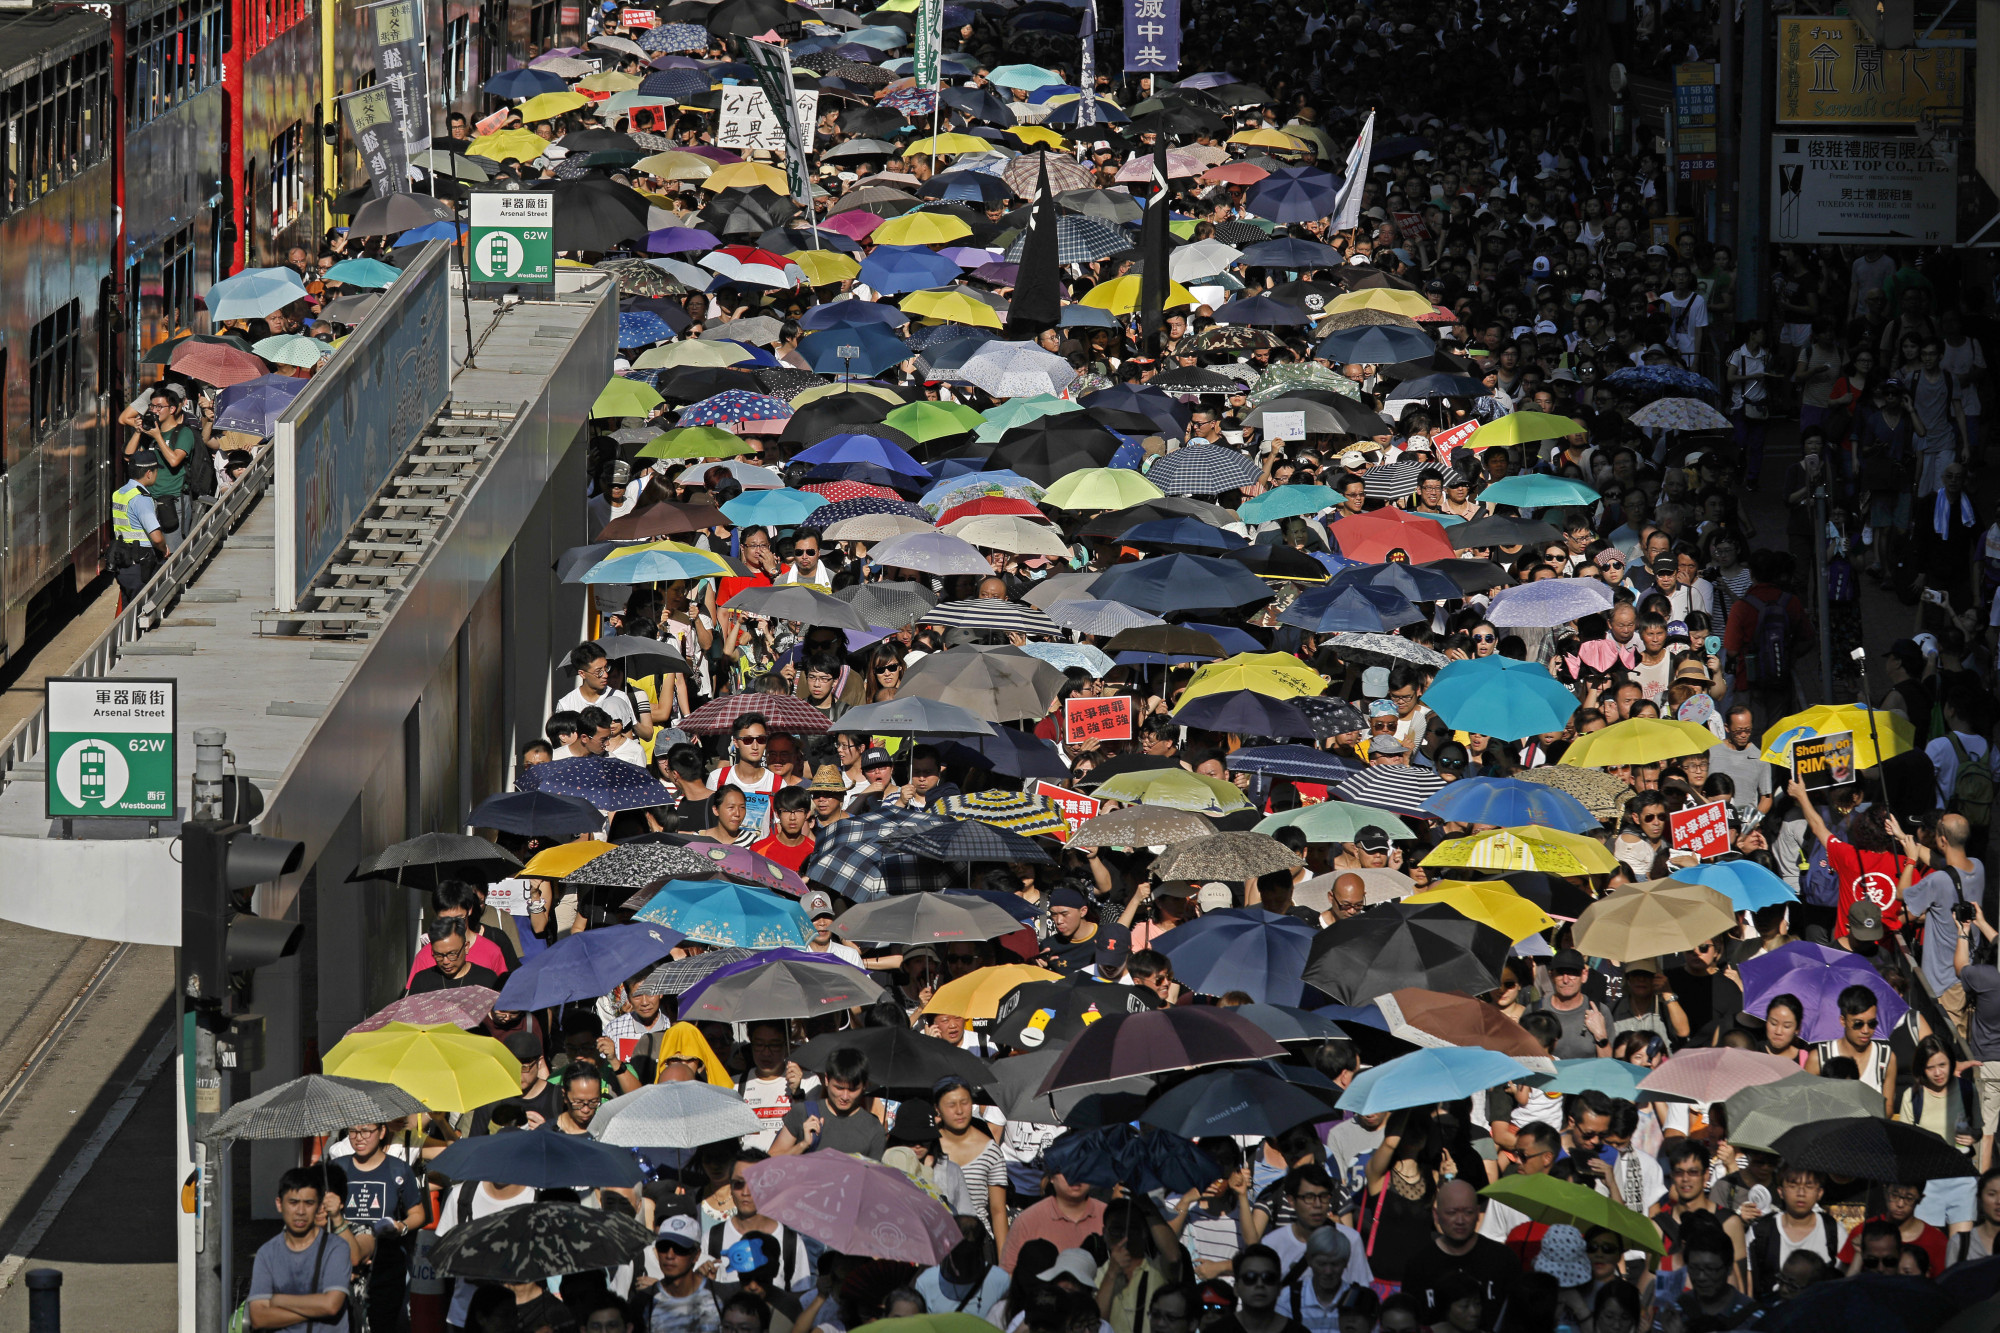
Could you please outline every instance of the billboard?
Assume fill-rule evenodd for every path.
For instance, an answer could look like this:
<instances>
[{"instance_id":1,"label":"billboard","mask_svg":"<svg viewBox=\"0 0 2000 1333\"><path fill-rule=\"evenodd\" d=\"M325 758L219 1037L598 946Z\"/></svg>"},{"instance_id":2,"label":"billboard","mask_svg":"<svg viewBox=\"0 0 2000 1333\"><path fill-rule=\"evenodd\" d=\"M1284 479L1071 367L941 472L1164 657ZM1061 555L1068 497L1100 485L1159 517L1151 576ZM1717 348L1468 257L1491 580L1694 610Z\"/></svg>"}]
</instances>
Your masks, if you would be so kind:
<instances>
[{"instance_id":1,"label":"billboard","mask_svg":"<svg viewBox=\"0 0 2000 1333\"><path fill-rule=\"evenodd\" d=\"M275 588L279 611L292 611L405 454L449 400L448 244L433 240L385 293L372 314L337 350L280 418L274 438L277 515Z\"/></svg>"},{"instance_id":2,"label":"billboard","mask_svg":"<svg viewBox=\"0 0 2000 1333\"><path fill-rule=\"evenodd\" d=\"M1771 240L1783 243L1857 244L1872 240L1885 245L1946 245L1956 242L1957 183L1955 166L1938 158L1914 138L1778 135L1773 135Z\"/></svg>"},{"instance_id":3,"label":"billboard","mask_svg":"<svg viewBox=\"0 0 2000 1333\"><path fill-rule=\"evenodd\" d=\"M1928 118L1955 122L1963 116L1966 93L1964 50L1956 48L1885 49L1873 43L1853 18L1779 17L1775 121L1779 124L1841 126L1876 124L1913 124ZM1940 39L1960 35L1940 31Z\"/></svg>"}]
</instances>

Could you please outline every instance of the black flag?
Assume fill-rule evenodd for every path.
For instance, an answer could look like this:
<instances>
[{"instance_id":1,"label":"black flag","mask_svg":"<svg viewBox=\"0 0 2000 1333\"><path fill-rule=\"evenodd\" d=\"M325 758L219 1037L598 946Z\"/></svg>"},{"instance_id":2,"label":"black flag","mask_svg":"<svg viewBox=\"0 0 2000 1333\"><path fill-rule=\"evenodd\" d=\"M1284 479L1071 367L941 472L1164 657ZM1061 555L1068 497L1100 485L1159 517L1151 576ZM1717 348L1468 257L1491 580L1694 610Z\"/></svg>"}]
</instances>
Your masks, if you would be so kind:
<instances>
[{"instance_id":1,"label":"black flag","mask_svg":"<svg viewBox=\"0 0 2000 1333\"><path fill-rule=\"evenodd\" d=\"M1039 156L1038 195L1032 207L1009 311L1009 323L1018 335L1031 337L1060 321L1061 289L1057 210L1049 178L1046 155Z\"/></svg>"},{"instance_id":2,"label":"black flag","mask_svg":"<svg viewBox=\"0 0 2000 1333\"><path fill-rule=\"evenodd\" d=\"M1143 266L1140 305L1141 354L1157 359L1161 356L1161 341L1164 324L1164 306L1170 283L1168 271L1168 181L1165 136L1155 137L1152 168L1153 193L1147 200L1140 245Z\"/></svg>"}]
</instances>

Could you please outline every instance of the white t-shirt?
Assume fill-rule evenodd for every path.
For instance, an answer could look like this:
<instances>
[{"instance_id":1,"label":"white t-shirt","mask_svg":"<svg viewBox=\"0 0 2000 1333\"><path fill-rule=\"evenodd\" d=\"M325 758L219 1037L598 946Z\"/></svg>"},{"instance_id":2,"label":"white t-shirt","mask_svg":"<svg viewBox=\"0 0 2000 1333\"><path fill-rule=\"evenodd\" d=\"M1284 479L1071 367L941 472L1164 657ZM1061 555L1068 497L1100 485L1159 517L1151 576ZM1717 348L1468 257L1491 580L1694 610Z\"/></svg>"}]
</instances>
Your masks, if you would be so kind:
<instances>
[{"instance_id":1,"label":"white t-shirt","mask_svg":"<svg viewBox=\"0 0 2000 1333\"><path fill-rule=\"evenodd\" d=\"M741 1096L762 1124L769 1125L768 1129L742 1136L742 1146L768 1152L792 1103L786 1079L782 1077L767 1079L757 1077L753 1074L742 1085Z\"/></svg>"},{"instance_id":2,"label":"white t-shirt","mask_svg":"<svg viewBox=\"0 0 2000 1333\"><path fill-rule=\"evenodd\" d=\"M558 711L580 711L586 707L595 706L613 718L622 721L628 728L636 726L636 713L629 697L623 691L606 691L595 701L587 700L579 687L571 691L558 701L556 707Z\"/></svg>"},{"instance_id":3,"label":"white t-shirt","mask_svg":"<svg viewBox=\"0 0 2000 1333\"><path fill-rule=\"evenodd\" d=\"M1272 1228L1261 1241L1280 1256L1280 1273L1289 1273L1305 1255L1307 1242L1297 1237L1293 1226L1288 1223ZM1350 1257L1343 1274L1344 1281L1351 1284L1366 1284L1372 1282L1373 1276L1363 1240L1356 1230L1338 1222L1330 1223L1348 1240ZM1305 1284L1309 1288L1311 1284L1308 1277Z\"/></svg>"},{"instance_id":4,"label":"white t-shirt","mask_svg":"<svg viewBox=\"0 0 2000 1333\"><path fill-rule=\"evenodd\" d=\"M530 1186L511 1198L497 1199L488 1196L482 1182L464 1182L448 1193L440 1207L435 1233L441 1239L457 1226L460 1214L460 1198L464 1190L473 1190L469 1219L474 1221L509 1208L533 1202L537 1196L536 1190ZM457 1327L463 1327L468 1319L470 1302L477 1286L469 1282L459 1282L455 1288L447 1322Z\"/></svg>"},{"instance_id":5,"label":"white t-shirt","mask_svg":"<svg viewBox=\"0 0 2000 1333\"><path fill-rule=\"evenodd\" d=\"M766 769L763 778L753 784L740 777L738 767L733 764L710 773L707 784L712 790L718 790L725 785L734 786L745 793L747 810L743 828L747 831L755 830L758 839L768 835L770 831L770 812L773 794L779 789L780 778L774 770Z\"/></svg>"}]
</instances>

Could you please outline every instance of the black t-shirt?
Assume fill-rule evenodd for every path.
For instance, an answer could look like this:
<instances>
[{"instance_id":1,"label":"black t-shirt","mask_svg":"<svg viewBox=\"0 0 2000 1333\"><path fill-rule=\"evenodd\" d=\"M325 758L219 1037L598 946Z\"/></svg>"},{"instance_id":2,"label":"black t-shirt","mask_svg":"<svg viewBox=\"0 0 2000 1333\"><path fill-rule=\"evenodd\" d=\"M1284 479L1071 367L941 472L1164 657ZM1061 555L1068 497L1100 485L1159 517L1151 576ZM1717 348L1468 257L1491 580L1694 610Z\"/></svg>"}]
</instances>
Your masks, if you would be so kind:
<instances>
[{"instance_id":1,"label":"black t-shirt","mask_svg":"<svg viewBox=\"0 0 2000 1333\"><path fill-rule=\"evenodd\" d=\"M487 987L497 992L503 986L499 976L491 970L478 964L470 964L463 975L451 978L434 966L418 971L405 995L415 995L473 986Z\"/></svg>"},{"instance_id":2,"label":"black t-shirt","mask_svg":"<svg viewBox=\"0 0 2000 1333\"><path fill-rule=\"evenodd\" d=\"M352 1157L342 1162L348 1180L345 1207L346 1216L356 1224L368 1228L379 1222L400 1221L409 1210L422 1202L424 1196L415 1174L407 1163L387 1154L374 1168L361 1168Z\"/></svg>"},{"instance_id":3,"label":"black t-shirt","mask_svg":"<svg viewBox=\"0 0 2000 1333\"><path fill-rule=\"evenodd\" d=\"M1702 1046L1712 1044L1717 1029L1732 1023L1743 1007L1742 990L1721 971L1699 977L1692 975L1683 968L1670 968L1665 972L1671 992L1676 995L1689 1021L1691 1035L1681 1046Z\"/></svg>"},{"instance_id":4,"label":"black t-shirt","mask_svg":"<svg viewBox=\"0 0 2000 1333\"><path fill-rule=\"evenodd\" d=\"M495 1108L502 1105L517 1105L541 1115L545 1122L553 1121L563 1109L561 1089L554 1083L549 1081L540 1092L531 1096L518 1096L478 1107L472 1112L470 1134L481 1135L491 1132L490 1117Z\"/></svg>"},{"instance_id":5,"label":"black t-shirt","mask_svg":"<svg viewBox=\"0 0 2000 1333\"><path fill-rule=\"evenodd\" d=\"M1437 1301L1439 1282L1448 1272L1463 1272L1479 1284L1485 1303L1482 1325L1489 1328L1522 1272L1520 1261L1507 1246L1482 1236L1475 1236L1472 1248L1461 1256L1448 1253L1433 1242L1417 1247L1403 1267L1402 1291L1425 1305L1424 1323L1442 1322L1447 1311Z\"/></svg>"}]
</instances>

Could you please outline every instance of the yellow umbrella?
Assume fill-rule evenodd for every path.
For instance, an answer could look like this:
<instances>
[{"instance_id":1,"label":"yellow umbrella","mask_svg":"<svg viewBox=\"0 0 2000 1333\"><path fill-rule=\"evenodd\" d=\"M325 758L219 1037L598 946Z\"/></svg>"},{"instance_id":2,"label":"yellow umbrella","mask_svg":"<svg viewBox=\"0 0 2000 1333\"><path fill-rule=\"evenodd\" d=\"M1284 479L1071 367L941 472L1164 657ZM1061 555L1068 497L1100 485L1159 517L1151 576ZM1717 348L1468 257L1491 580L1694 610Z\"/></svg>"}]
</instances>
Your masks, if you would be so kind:
<instances>
[{"instance_id":1,"label":"yellow umbrella","mask_svg":"<svg viewBox=\"0 0 2000 1333\"><path fill-rule=\"evenodd\" d=\"M1422 860L1423 865L1498 870L1531 870L1562 876L1609 873L1620 864L1603 845L1590 838L1540 826L1521 826L1445 841Z\"/></svg>"},{"instance_id":2,"label":"yellow umbrella","mask_svg":"<svg viewBox=\"0 0 2000 1333\"><path fill-rule=\"evenodd\" d=\"M921 1012L954 1015L970 1020L991 1019L996 1017L998 1004L1017 987L1034 982L1063 980L1061 974L1028 964L1008 964L984 967L947 983L935 990L932 1001Z\"/></svg>"},{"instance_id":3,"label":"yellow umbrella","mask_svg":"<svg viewBox=\"0 0 2000 1333\"><path fill-rule=\"evenodd\" d=\"M730 576L736 572L726 559L716 554L691 545L666 539L661 539L616 547L602 559L608 560L651 551L671 552L699 557L712 564L718 576Z\"/></svg>"},{"instance_id":4,"label":"yellow umbrella","mask_svg":"<svg viewBox=\"0 0 2000 1333\"><path fill-rule=\"evenodd\" d=\"M1679 954L1736 927L1736 915L1729 897L1713 887L1668 879L1620 888L1591 904L1576 921L1572 943L1581 953L1618 962Z\"/></svg>"},{"instance_id":5,"label":"yellow umbrella","mask_svg":"<svg viewBox=\"0 0 2000 1333\"><path fill-rule=\"evenodd\" d=\"M1141 298L1141 275L1134 274L1116 278L1092 288L1081 300L1080 304L1105 310L1115 315L1131 314L1137 307ZM1164 308L1196 304L1192 294L1179 283L1169 282Z\"/></svg>"},{"instance_id":6,"label":"yellow umbrella","mask_svg":"<svg viewBox=\"0 0 2000 1333\"><path fill-rule=\"evenodd\" d=\"M1914 748L1914 724L1896 712L1853 705L1818 705L1779 720L1764 734L1762 757L1768 762L1788 766L1791 762L1790 745L1803 736L1821 736L1851 730L1854 738L1854 765L1857 770L1875 767L1884 758L1893 758ZM1870 713L1873 717L1873 736L1870 729Z\"/></svg>"},{"instance_id":7,"label":"yellow umbrella","mask_svg":"<svg viewBox=\"0 0 2000 1333\"><path fill-rule=\"evenodd\" d=\"M1117 510L1164 497L1164 492L1141 473L1125 468L1087 468L1067 473L1048 488L1042 502L1054 508L1075 511Z\"/></svg>"},{"instance_id":8,"label":"yellow umbrella","mask_svg":"<svg viewBox=\"0 0 2000 1333\"><path fill-rule=\"evenodd\" d=\"M550 120L571 111L590 106L590 100L577 92L567 91L540 94L521 103L519 111L524 121L529 122Z\"/></svg>"},{"instance_id":9,"label":"yellow umbrella","mask_svg":"<svg viewBox=\"0 0 2000 1333\"><path fill-rule=\"evenodd\" d=\"M1067 142L1061 134L1047 126L1035 125L1019 125L1005 128L1002 132L1012 135L1022 142L1029 144L1043 144L1059 150L1067 149Z\"/></svg>"},{"instance_id":10,"label":"yellow umbrella","mask_svg":"<svg viewBox=\"0 0 2000 1333\"><path fill-rule=\"evenodd\" d=\"M754 359L753 354L736 343L724 340L687 340L658 345L647 349L633 364L636 369L670 368L690 366L723 367Z\"/></svg>"},{"instance_id":11,"label":"yellow umbrella","mask_svg":"<svg viewBox=\"0 0 2000 1333\"><path fill-rule=\"evenodd\" d=\"M1512 413L1478 428L1465 446L1472 449L1508 446L1563 438L1584 432L1586 428L1582 423L1565 416L1530 411Z\"/></svg>"},{"instance_id":12,"label":"yellow umbrella","mask_svg":"<svg viewBox=\"0 0 2000 1333\"><path fill-rule=\"evenodd\" d=\"M1555 920L1534 903L1522 897L1503 881L1464 881L1444 880L1433 887L1403 900L1410 903L1441 903L1453 908L1469 918L1490 926L1517 943L1531 935L1555 925Z\"/></svg>"},{"instance_id":13,"label":"yellow umbrella","mask_svg":"<svg viewBox=\"0 0 2000 1333\"><path fill-rule=\"evenodd\" d=\"M465 1032L453 1024L418 1025L391 1023L380 1029L347 1035L326 1054L322 1067L327 1074L393 1084L415 1097L431 1110L458 1112L519 1095L521 1065L497 1039Z\"/></svg>"},{"instance_id":14,"label":"yellow umbrella","mask_svg":"<svg viewBox=\"0 0 2000 1333\"><path fill-rule=\"evenodd\" d=\"M1003 326L994 308L960 290L944 289L920 291L911 294L902 301L899 308L911 315L999 330Z\"/></svg>"},{"instance_id":15,"label":"yellow umbrella","mask_svg":"<svg viewBox=\"0 0 2000 1333\"><path fill-rule=\"evenodd\" d=\"M1195 672L1181 697L1182 702L1208 694L1246 689L1267 697L1282 699L1322 693L1327 685L1326 679L1291 654L1273 652L1269 653L1243 653L1205 665Z\"/></svg>"},{"instance_id":16,"label":"yellow umbrella","mask_svg":"<svg viewBox=\"0 0 2000 1333\"><path fill-rule=\"evenodd\" d=\"M795 409L820 400L846 394L861 394L879 398L896 406L901 406L905 400L889 389L879 386L848 382L820 385L802 392L789 400Z\"/></svg>"},{"instance_id":17,"label":"yellow umbrella","mask_svg":"<svg viewBox=\"0 0 2000 1333\"><path fill-rule=\"evenodd\" d=\"M851 256L832 250L800 250L788 253L785 257L799 266L811 286L825 286L857 278L860 264Z\"/></svg>"},{"instance_id":18,"label":"yellow umbrella","mask_svg":"<svg viewBox=\"0 0 2000 1333\"><path fill-rule=\"evenodd\" d=\"M1290 135L1266 128L1257 128L1240 132L1227 138L1224 143L1263 147L1293 151L1311 151L1306 144Z\"/></svg>"},{"instance_id":19,"label":"yellow umbrella","mask_svg":"<svg viewBox=\"0 0 2000 1333\"><path fill-rule=\"evenodd\" d=\"M1560 762L1566 766L1600 768L1624 765L1648 765L1709 750L1720 742L1720 738L1701 724L1666 718L1631 718L1584 735L1572 743Z\"/></svg>"},{"instance_id":20,"label":"yellow umbrella","mask_svg":"<svg viewBox=\"0 0 2000 1333\"><path fill-rule=\"evenodd\" d=\"M507 129L472 140L466 151L469 156L481 156L497 161L513 159L525 162L540 156L549 145L550 141L525 129Z\"/></svg>"},{"instance_id":21,"label":"yellow umbrella","mask_svg":"<svg viewBox=\"0 0 2000 1333\"><path fill-rule=\"evenodd\" d=\"M789 191L789 183L784 173L767 164L747 161L722 165L701 181L700 189L717 192L731 188L748 188L765 187L783 195Z\"/></svg>"},{"instance_id":22,"label":"yellow umbrella","mask_svg":"<svg viewBox=\"0 0 2000 1333\"><path fill-rule=\"evenodd\" d=\"M696 154L671 149L641 159L635 165L636 170L659 178L673 180L706 180L718 167L714 161Z\"/></svg>"},{"instance_id":23,"label":"yellow umbrella","mask_svg":"<svg viewBox=\"0 0 2000 1333\"><path fill-rule=\"evenodd\" d=\"M913 212L884 222L869 236L872 243L899 245L941 245L972 236L971 227L962 219L954 216L922 212ZM955 136L967 138L969 142L984 144L967 136Z\"/></svg>"},{"instance_id":24,"label":"yellow umbrella","mask_svg":"<svg viewBox=\"0 0 2000 1333\"><path fill-rule=\"evenodd\" d=\"M573 86L580 91L615 93L637 89L643 81L639 77L616 70L607 70L585 77Z\"/></svg>"},{"instance_id":25,"label":"yellow umbrella","mask_svg":"<svg viewBox=\"0 0 2000 1333\"><path fill-rule=\"evenodd\" d=\"M1368 288L1342 294L1326 304L1326 313L1331 314L1359 311L1372 311L1404 315L1413 318L1432 313L1433 303L1417 292L1386 288Z\"/></svg>"},{"instance_id":26,"label":"yellow umbrella","mask_svg":"<svg viewBox=\"0 0 2000 1333\"><path fill-rule=\"evenodd\" d=\"M613 844L599 841L585 841L560 844L539 851L519 872L520 878L562 879L598 857L612 850Z\"/></svg>"},{"instance_id":27,"label":"yellow umbrella","mask_svg":"<svg viewBox=\"0 0 2000 1333\"><path fill-rule=\"evenodd\" d=\"M935 153L941 155L988 151L993 146L985 140L967 134L945 133L912 141L903 150L904 158Z\"/></svg>"}]
</instances>

